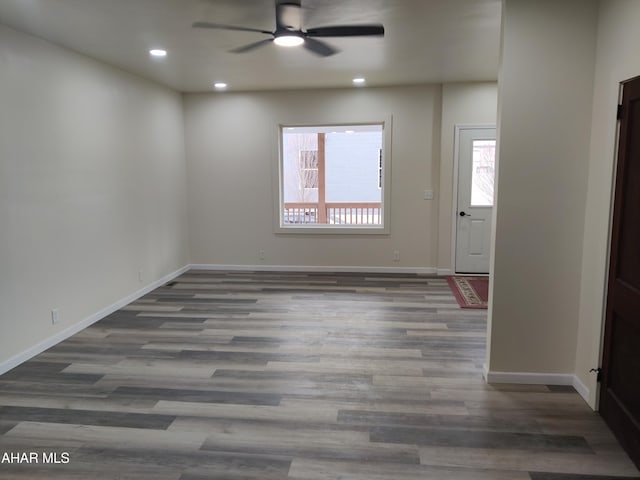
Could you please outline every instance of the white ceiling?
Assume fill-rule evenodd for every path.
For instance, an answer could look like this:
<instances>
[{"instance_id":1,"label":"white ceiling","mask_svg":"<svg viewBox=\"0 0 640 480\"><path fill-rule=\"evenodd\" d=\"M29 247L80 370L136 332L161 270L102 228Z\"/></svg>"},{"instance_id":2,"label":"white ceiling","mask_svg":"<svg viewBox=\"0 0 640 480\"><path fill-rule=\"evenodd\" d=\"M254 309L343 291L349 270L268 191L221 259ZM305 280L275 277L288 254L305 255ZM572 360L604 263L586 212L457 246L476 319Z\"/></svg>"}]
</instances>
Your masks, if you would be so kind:
<instances>
[{"instance_id":1,"label":"white ceiling","mask_svg":"<svg viewBox=\"0 0 640 480\"><path fill-rule=\"evenodd\" d=\"M496 80L499 60L501 0L302 0L304 27L366 23L382 23L385 28L385 37L349 38L323 39L341 52L326 58L316 56L301 47L283 48L272 44L244 54L228 53L232 49L267 37L253 32L193 29L191 23L201 21L239 25L272 31L275 26L274 0L0 0L0 22L181 91L190 92L211 91L213 81L226 81L232 90L250 90L339 87L350 86L352 77L365 76L369 86L380 86L440 82ZM147 53L150 48L168 49L168 56L163 59L152 59Z\"/></svg>"}]
</instances>

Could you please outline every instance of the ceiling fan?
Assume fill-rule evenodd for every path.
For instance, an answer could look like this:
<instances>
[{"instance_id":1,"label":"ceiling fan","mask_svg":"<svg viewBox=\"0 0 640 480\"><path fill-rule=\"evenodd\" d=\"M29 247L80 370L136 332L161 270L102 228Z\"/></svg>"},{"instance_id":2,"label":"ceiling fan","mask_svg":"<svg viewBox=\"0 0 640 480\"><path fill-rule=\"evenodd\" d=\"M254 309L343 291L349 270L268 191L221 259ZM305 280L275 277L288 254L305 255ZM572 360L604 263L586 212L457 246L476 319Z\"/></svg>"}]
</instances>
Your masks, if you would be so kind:
<instances>
[{"instance_id":1,"label":"ceiling fan","mask_svg":"<svg viewBox=\"0 0 640 480\"><path fill-rule=\"evenodd\" d=\"M272 42L281 46L294 46L301 45L314 54L325 57L335 54L338 50L326 43L315 38L318 37L345 37L368 36L384 36L384 27L380 24L340 25L303 29L301 18L301 2L276 0L275 7L275 16L276 26L275 31L270 31L247 27L205 22L196 22L191 25L196 28L218 29L254 32L268 35L271 37L230 50L234 53L245 53L268 44Z\"/></svg>"}]
</instances>

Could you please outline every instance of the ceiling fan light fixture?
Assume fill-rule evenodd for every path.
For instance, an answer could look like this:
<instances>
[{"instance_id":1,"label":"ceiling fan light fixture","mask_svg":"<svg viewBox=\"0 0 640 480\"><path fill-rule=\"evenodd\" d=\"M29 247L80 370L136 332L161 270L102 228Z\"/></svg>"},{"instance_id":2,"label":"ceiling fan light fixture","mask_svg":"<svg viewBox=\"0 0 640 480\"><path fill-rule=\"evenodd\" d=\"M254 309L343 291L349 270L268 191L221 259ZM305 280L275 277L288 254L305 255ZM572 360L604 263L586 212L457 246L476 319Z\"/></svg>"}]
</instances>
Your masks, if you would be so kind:
<instances>
[{"instance_id":1,"label":"ceiling fan light fixture","mask_svg":"<svg viewBox=\"0 0 640 480\"><path fill-rule=\"evenodd\" d=\"M269 37L230 50L229 53L246 53L273 43L279 46L292 47L303 45L306 50L320 57L328 57L340 51L324 41L323 38L340 37L351 37L384 36L384 25L378 24L334 25L305 29L302 24L302 8L300 0L275 0L275 31L270 31L248 26L213 23L202 21L193 22L192 26L196 28L216 29L259 33Z\"/></svg>"},{"instance_id":2,"label":"ceiling fan light fixture","mask_svg":"<svg viewBox=\"0 0 640 480\"><path fill-rule=\"evenodd\" d=\"M280 35L275 37L273 41L276 45L280 46L289 47L298 46L304 43L304 38L299 35L286 34Z\"/></svg>"}]
</instances>

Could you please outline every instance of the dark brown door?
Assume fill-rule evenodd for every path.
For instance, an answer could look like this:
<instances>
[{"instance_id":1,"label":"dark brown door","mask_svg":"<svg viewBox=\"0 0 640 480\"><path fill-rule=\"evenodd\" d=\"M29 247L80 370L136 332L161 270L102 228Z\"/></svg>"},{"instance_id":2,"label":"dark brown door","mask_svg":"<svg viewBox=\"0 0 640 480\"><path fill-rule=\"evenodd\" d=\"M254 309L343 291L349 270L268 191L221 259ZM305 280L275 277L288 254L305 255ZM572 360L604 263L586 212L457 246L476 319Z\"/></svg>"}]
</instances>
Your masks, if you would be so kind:
<instances>
[{"instance_id":1,"label":"dark brown door","mask_svg":"<svg viewBox=\"0 0 640 480\"><path fill-rule=\"evenodd\" d=\"M600 413L636 464L640 467L640 76L624 83L618 151L611 252L605 327L605 333L600 400Z\"/></svg>"}]
</instances>

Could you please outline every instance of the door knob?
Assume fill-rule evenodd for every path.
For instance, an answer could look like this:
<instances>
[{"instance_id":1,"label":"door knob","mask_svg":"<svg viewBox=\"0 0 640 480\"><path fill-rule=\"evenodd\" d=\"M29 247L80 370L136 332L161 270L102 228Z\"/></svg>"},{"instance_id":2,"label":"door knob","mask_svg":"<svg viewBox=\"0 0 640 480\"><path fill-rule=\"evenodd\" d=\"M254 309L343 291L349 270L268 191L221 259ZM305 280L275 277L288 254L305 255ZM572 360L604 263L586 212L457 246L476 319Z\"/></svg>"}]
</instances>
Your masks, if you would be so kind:
<instances>
[{"instance_id":1,"label":"door knob","mask_svg":"<svg viewBox=\"0 0 640 480\"><path fill-rule=\"evenodd\" d=\"M466 216L470 216L470 215L463 211L462 210L459 214L459 216L463 217Z\"/></svg>"}]
</instances>

